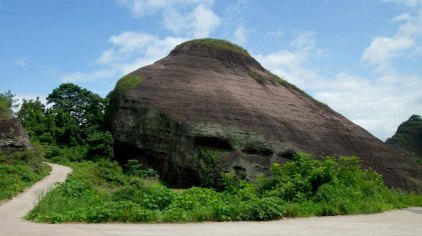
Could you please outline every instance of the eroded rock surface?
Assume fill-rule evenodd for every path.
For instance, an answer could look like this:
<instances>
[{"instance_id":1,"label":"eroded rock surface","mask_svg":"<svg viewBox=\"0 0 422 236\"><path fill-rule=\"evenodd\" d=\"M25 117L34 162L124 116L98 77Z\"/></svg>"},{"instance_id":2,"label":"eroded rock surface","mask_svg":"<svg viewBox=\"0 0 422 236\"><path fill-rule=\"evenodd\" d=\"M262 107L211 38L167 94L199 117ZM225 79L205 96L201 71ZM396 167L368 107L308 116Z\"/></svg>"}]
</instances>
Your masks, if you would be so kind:
<instances>
[{"instance_id":1,"label":"eroded rock surface","mask_svg":"<svg viewBox=\"0 0 422 236\"><path fill-rule=\"evenodd\" d=\"M116 140L116 155L121 160L138 159L145 165L159 170L162 177L170 184L177 186L186 186L197 184L209 177L208 170L235 172L240 178L253 179L257 173L267 173L272 162L288 161L296 151L303 151L319 157L325 156L356 155L360 157L364 165L371 167L383 175L387 184L409 190L420 189L422 185L422 169L414 161L399 154L363 129L323 104L313 99L294 86L275 76L264 68L244 50L225 41L211 40L194 40L179 45L166 57L153 64L134 71L118 82L112 98L113 134Z\"/></svg>"},{"instance_id":2,"label":"eroded rock surface","mask_svg":"<svg viewBox=\"0 0 422 236\"><path fill-rule=\"evenodd\" d=\"M0 118L0 152L8 152L21 151L32 148L32 147L29 141L29 137L19 121L14 118Z\"/></svg>"}]
</instances>

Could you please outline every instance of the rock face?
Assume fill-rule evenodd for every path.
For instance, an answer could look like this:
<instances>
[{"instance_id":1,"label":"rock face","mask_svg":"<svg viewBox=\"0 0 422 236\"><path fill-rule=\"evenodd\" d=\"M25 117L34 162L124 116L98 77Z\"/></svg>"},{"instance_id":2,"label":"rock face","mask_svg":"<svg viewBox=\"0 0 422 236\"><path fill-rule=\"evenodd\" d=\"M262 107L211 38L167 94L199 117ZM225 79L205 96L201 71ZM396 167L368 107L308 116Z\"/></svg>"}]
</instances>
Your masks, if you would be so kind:
<instances>
[{"instance_id":1,"label":"rock face","mask_svg":"<svg viewBox=\"0 0 422 236\"><path fill-rule=\"evenodd\" d=\"M398 128L396 132L391 138L387 139L386 143L398 151L403 153L405 155L422 161L422 120L421 116L417 115L412 115L409 119L401 124Z\"/></svg>"},{"instance_id":2,"label":"rock face","mask_svg":"<svg viewBox=\"0 0 422 236\"><path fill-rule=\"evenodd\" d=\"M410 190L422 189L422 168L413 161L401 155L363 129L323 104L315 100L294 86L272 74L263 67L243 49L226 41L206 39L186 42L178 46L166 57L153 64L137 70L122 78L117 84L111 99L112 128L115 139L115 154L123 162L129 159L137 159L146 166L155 168L169 184L177 186L187 186L207 182L214 173L220 171L229 171L244 179L252 179L259 173L268 173L271 163L289 161L295 152L302 151L312 154L317 157L325 156L358 155L366 167L371 167L383 175L387 185Z\"/></svg>"},{"instance_id":3,"label":"rock face","mask_svg":"<svg viewBox=\"0 0 422 236\"><path fill-rule=\"evenodd\" d=\"M33 148L30 143L28 135L18 120L14 118L0 118L0 152L9 152L20 151Z\"/></svg>"}]
</instances>

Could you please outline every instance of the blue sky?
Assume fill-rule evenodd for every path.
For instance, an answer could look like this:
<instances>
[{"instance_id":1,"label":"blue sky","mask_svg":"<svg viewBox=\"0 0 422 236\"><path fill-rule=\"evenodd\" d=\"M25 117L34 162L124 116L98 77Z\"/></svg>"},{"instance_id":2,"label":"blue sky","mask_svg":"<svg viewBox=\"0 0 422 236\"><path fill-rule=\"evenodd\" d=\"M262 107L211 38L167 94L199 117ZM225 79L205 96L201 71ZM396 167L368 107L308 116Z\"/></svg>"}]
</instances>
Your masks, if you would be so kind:
<instances>
[{"instance_id":1,"label":"blue sky","mask_svg":"<svg viewBox=\"0 0 422 236\"><path fill-rule=\"evenodd\" d=\"M414 114L422 114L422 0L214 0L9 0L0 0L0 91L12 90L19 98L44 98L55 88L64 82L71 82L104 96L112 89L119 78L127 73L166 56L172 48L184 41L195 38L211 37L229 40L246 48L263 66L294 84L383 140L392 135L399 124Z\"/></svg>"}]
</instances>

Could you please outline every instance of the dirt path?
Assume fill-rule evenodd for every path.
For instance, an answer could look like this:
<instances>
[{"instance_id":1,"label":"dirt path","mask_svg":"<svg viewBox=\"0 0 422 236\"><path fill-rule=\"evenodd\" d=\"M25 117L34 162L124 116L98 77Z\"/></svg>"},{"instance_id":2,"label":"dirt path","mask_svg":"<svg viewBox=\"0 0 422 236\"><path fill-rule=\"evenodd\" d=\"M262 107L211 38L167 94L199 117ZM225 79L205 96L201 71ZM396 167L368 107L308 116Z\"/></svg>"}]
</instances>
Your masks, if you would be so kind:
<instances>
[{"instance_id":1,"label":"dirt path","mask_svg":"<svg viewBox=\"0 0 422 236\"><path fill-rule=\"evenodd\" d=\"M197 236L208 235L222 236L249 235L310 235L314 236L343 235L422 235L422 208L418 207L386 212L381 214L367 215L303 218L264 222L237 222L215 223L169 224L59 224L55 225L26 222L22 218L33 206L37 198L37 193L44 191L57 182L63 181L71 170L70 168L58 165L52 165L53 170L50 175L39 182L31 188L12 200L0 205L0 235L9 236L26 236L31 235L50 236L57 235L61 236L74 235L78 236L145 235Z\"/></svg>"}]
</instances>

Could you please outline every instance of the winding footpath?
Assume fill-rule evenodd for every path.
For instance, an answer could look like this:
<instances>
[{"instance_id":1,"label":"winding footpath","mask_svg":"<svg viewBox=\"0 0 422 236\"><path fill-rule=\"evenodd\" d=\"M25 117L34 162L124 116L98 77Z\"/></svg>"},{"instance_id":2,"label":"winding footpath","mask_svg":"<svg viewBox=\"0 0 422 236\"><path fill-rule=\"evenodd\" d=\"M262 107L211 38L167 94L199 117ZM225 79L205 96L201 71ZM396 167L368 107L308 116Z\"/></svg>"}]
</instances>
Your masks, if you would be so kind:
<instances>
[{"instance_id":1,"label":"winding footpath","mask_svg":"<svg viewBox=\"0 0 422 236\"><path fill-rule=\"evenodd\" d=\"M209 235L222 236L275 235L310 235L314 236L343 235L422 235L422 207L417 207L370 215L341 216L327 217L316 217L293 219L265 222L236 222L214 223L166 224L46 224L28 222L23 219L24 215L33 207L41 193L45 192L58 182L63 182L72 170L65 166L50 164L52 168L51 174L18 196L0 206L0 236L53 236L57 235L62 236L73 235L80 236L143 235L200 236Z\"/></svg>"}]
</instances>

